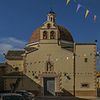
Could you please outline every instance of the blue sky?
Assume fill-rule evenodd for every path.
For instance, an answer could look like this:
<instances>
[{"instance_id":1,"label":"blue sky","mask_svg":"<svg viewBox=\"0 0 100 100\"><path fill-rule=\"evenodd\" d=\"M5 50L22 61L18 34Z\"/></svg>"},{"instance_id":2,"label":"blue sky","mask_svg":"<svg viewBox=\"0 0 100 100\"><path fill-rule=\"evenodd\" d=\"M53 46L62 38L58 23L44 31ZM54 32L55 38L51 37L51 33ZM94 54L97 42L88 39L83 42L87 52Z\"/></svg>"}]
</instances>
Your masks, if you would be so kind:
<instances>
[{"instance_id":1,"label":"blue sky","mask_svg":"<svg viewBox=\"0 0 100 100\"><path fill-rule=\"evenodd\" d=\"M73 37L76 42L93 42L98 39L97 46L99 52L100 50L100 10L99 12L100 6L100 0L77 0L77 3L74 2L74 0L71 0L70 4L67 7L66 2L66 0L0 0L0 62L2 62L3 53L10 49L19 49L23 48L28 41L32 33L37 27L41 26L44 21L46 21L47 14L50 10L51 7L56 13L57 19L56 17L56 22L57 24L65 26L72 34ZM84 18L85 14L85 8L87 8L93 13L91 14L89 14L89 15L86 19ZM80 3L84 8L80 8L79 12L77 14L76 12L77 4ZM93 15L96 14L97 18L96 23L94 23L93 19ZM100 60L98 60L98 66L100 65ZM99 67L96 68L99 69L100 69Z\"/></svg>"}]
</instances>

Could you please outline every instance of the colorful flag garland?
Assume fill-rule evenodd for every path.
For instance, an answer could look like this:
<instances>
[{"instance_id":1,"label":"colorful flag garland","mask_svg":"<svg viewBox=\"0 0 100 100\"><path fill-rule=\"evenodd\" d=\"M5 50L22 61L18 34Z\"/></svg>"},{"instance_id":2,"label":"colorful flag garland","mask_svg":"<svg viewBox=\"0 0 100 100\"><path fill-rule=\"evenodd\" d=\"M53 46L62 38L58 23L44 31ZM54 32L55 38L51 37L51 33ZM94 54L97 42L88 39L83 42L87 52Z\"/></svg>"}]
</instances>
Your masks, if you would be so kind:
<instances>
[{"instance_id":1,"label":"colorful flag garland","mask_svg":"<svg viewBox=\"0 0 100 100\"><path fill-rule=\"evenodd\" d=\"M97 16L92 13L91 13L89 9L84 7L84 6L78 3L77 4L78 0L72 0L76 3L77 3L76 13L77 12L78 12L80 8L84 8L86 10L85 13L85 20L89 14L90 12L93 16L93 21L96 22ZM66 0L66 4L69 5L69 3L72 1L70 0Z\"/></svg>"}]
</instances>

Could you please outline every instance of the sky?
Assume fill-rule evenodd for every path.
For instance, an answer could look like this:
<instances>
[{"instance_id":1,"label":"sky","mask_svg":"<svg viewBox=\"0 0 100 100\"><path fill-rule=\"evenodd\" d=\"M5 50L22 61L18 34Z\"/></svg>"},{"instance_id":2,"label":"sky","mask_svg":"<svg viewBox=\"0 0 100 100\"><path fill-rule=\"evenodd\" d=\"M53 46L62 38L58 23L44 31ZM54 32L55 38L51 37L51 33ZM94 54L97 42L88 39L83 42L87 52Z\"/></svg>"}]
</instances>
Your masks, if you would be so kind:
<instances>
[{"instance_id":1,"label":"sky","mask_svg":"<svg viewBox=\"0 0 100 100\"><path fill-rule=\"evenodd\" d=\"M73 37L75 42L83 42L94 43L96 39L97 41L97 51L100 52L100 11L100 0L75 0L77 1L75 4L74 0L71 0L69 4L67 6L66 4L66 0L0 0L0 62L4 62L4 58L3 53L5 53L9 50L16 49L21 49L25 47L25 44L27 44L29 39L30 38L33 31L40 26L46 21L48 12L49 12L51 8L56 14L56 23L63 26L68 29L71 33ZM100 59L98 56L97 63L97 70L100 70ZM85 15L86 7L90 12L86 19L85 20ZM82 5L82 9L81 7L78 12L76 12L77 6L77 4L81 4ZM93 21L93 15L96 15L97 17L96 22Z\"/></svg>"}]
</instances>

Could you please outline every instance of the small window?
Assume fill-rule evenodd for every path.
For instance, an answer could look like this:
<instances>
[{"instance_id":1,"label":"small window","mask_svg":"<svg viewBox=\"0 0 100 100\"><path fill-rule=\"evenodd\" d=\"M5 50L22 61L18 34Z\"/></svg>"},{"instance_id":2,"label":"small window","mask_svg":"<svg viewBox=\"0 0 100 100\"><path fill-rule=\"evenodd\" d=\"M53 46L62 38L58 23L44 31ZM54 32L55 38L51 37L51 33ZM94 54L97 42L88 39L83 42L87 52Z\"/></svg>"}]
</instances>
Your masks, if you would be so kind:
<instances>
[{"instance_id":1,"label":"small window","mask_svg":"<svg viewBox=\"0 0 100 100\"><path fill-rule=\"evenodd\" d=\"M53 26L56 26L54 23Z\"/></svg>"},{"instance_id":2,"label":"small window","mask_svg":"<svg viewBox=\"0 0 100 100\"><path fill-rule=\"evenodd\" d=\"M15 71L19 71L19 67L15 67Z\"/></svg>"},{"instance_id":3,"label":"small window","mask_svg":"<svg viewBox=\"0 0 100 100\"><path fill-rule=\"evenodd\" d=\"M81 87L84 88L89 88L89 84L87 83L81 83Z\"/></svg>"},{"instance_id":4,"label":"small window","mask_svg":"<svg viewBox=\"0 0 100 100\"><path fill-rule=\"evenodd\" d=\"M32 75L34 76L34 72Z\"/></svg>"},{"instance_id":5,"label":"small window","mask_svg":"<svg viewBox=\"0 0 100 100\"><path fill-rule=\"evenodd\" d=\"M88 62L88 58L84 58L84 62Z\"/></svg>"},{"instance_id":6,"label":"small window","mask_svg":"<svg viewBox=\"0 0 100 100\"><path fill-rule=\"evenodd\" d=\"M92 53L90 53L90 56L92 56Z\"/></svg>"},{"instance_id":7,"label":"small window","mask_svg":"<svg viewBox=\"0 0 100 100\"><path fill-rule=\"evenodd\" d=\"M53 18L51 16L51 21L53 21Z\"/></svg>"},{"instance_id":8,"label":"small window","mask_svg":"<svg viewBox=\"0 0 100 100\"><path fill-rule=\"evenodd\" d=\"M68 74L64 73L64 77L65 76Z\"/></svg>"},{"instance_id":9,"label":"small window","mask_svg":"<svg viewBox=\"0 0 100 100\"><path fill-rule=\"evenodd\" d=\"M69 81L71 79L70 76L67 75L66 77Z\"/></svg>"},{"instance_id":10,"label":"small window","mask_svg":"<svg viewBox=\"0 0 100 100\"><path fill-rule=\"evenodd\" d=\"M38 79L38 76L35 76L36 79Z\"/></svg>"},{"instance_id":11,"label":"small window","mask_svg":"<svg viewBox=\"0 0 100 100\"><path fill-rule=\"evenodd\" d=\"M49 22L47 25L48 30L50 27L51 29L51 24Z\"/></svg>"},{"instance_id":12,"label":"small window","mask_svg":"<svg viewBox=\"0 0 100 100\"><path fill-rule=\"evenodd\" d=\"M55 33L56 32L52 31L50 33L50 39L55 39Z\"/></svg>"},{"instance_id":13,"label":"small window","mask_svg":"<svg viewBox=\"0 0 100 100\"><path fill-rule=\"evenodd\" d=\"M44 31L43 34L43 39L47 39L48 36L47 31Z\"/></svg>"}]
</instances>

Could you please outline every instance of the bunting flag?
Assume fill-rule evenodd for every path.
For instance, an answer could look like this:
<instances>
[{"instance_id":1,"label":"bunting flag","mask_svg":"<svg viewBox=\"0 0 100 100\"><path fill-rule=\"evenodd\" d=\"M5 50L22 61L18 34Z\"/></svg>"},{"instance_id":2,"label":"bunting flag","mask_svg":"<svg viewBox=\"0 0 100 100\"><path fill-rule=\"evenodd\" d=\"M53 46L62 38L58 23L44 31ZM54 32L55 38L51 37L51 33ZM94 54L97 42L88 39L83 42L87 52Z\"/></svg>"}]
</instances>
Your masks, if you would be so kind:
<instances>
[{"instance_id":1,"label":"bunting flag","mask_svg":"<svg viewBox=\"0 0 100 100\"><path fill-rule=\"evenodd\" d=\"M85 14L85 19L86 19L88 15L92 15L94 17L92 17L94 22L96 22L97 18L97 16L92 13L89 9L78 3L78 0L73 0L75 4L76 3L77 4L76 13L78 12L80 8L86 9ZM66 4L68 5L71 1L72 0L66 0Z\"/></svg>"},{"instance_id":2,"label":"bunting flag","mask_svg":"<svg viewBox=\"0 0 100 100\"><path fill-rule=\"evenodd\" d=\"M66 0L67 6L70 2L70 0Z\"/></svg>"},{"instance_id":3,"label":"bunting flag","mask_svg":"<svg viewBox=\"0 0 100 100\"><path fill-rule=\"evenodd\" d=\"M94 15L93 18L94 22L96 22L96 15Z\"/></svg>"},{"instance_id":4,"label":"bunting flag","mask_svg":"<svg viewBox=\"0 0 100 100\"><path fill-rule=\"evenodd\" d=\"M85 18L88 16L89 12L88 8L87 10L86 8Z\"/></svg>"},{"instance_id":5,"label":"bunting flag","mask_svg":"<svg viewBox=\"0 0 100 100\"><path fill-rule=\"evenodd\" d=\"M76 12L80 11L79 10L82 6L83 5L79 4L77 6Z\"/></svg>"}]
</instances>

